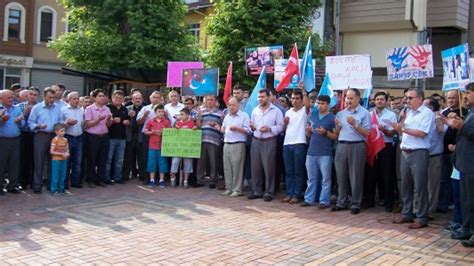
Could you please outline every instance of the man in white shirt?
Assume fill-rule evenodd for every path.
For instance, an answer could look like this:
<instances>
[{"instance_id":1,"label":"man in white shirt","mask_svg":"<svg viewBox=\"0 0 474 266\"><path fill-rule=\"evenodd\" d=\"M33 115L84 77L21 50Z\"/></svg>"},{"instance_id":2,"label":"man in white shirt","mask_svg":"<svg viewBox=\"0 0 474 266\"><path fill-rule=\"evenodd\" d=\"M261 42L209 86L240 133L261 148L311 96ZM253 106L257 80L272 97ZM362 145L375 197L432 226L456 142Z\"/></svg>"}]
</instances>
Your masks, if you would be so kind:
<instances>
[{"instance_id":1,"label":"man in white shirt","mask_svg":"<svg viewBox=\"0 0 474 266\"><path fill-rule=\"evenodd\" d=\"M179 98L179 93L176 91L170 91L168 96L169 98L169 103L164 106L164 109L167 116L173 127L175 124L180 111L185 107L185 105L179 102L180 96Z\"/></svg>"},{"instance_id":2,"label":"man in white shirt","mask_svg":"<svg viewBox=\"0 0 474 266\"><path fill-rule=\"evenodd\" d=\"M305 130L308 119L308 115L310 110L310 104L305 90L303 87L301 91L294 91L292 94L291 99L293 107L288 110L285 114L284 123L286 130L283 146L283 156L285 168L285 175L287 196L281 201L285 203L295 204L299 202L301 196L305 173L305 169L306 151L307 147Z\"/></svg>"},{"instance_id":3,"label":"man in white shirt","mask_svg":"<svg viewBox=\"0 0 474 266\"><path fill-rule=\"evenodd\" d=\"M263 197L264 201L268 202L272 200L275 192L275 180L276 140L276 136L283 131L283 114L277 107L270 103L270 90L264 89L259 91L258 98L259 105L252 111L250 126L253 132L253 138L251 146L251 164L253 193L247 198L251 200ZM265 181L265 191L262 190L264 179Z\"/></svg>"},{"instance_id":4,"label":"man in white shirt","mask_svg":"<svg viewBox=\"0 0 474 266\"><path fill-rule=\"evenodd\" d=\"M406 93L407 104L409 109L404 120L399 123L393 123L393 127L402 135L402 141L400 145L402 151L400 164L401 180L401 191L403 203L402 216L392 222L396 224L413 223L408 227L411 229L418 229L428 226L428 170L430 142L429 133L435 122L435 116L433 112L423 105L424 92L420 89L414 88L410 88ZM415 217L419 220L414 223L413 214L414 208L416 212ZM416 200L414 200L414 191L416 191Z\"/></svg>"},{"instance_id":5,"label":"man in white shirt","mask_svg":"<svg viewBox=\"0 0 474 266\"><path fill-rule=\"evenodd\" d=\"M84 114L84 110L79 105L79 93L74 91L68 94L68 104L61 108L61 115L60 122L67 126L65 137L68 139L69 151L70 155L68 163L68 167L71 171L71 187L82 188L80 177L81 173L81 164L83 143L82 134L83 136ZM69 187L69 180L67 177L65 181L66 182L65 187Z\"/></svg>"},{"instance_id":6,"label":"man in white shirt","mask_svg":"<svg viewBox=\"0 0 474 266\"><path fill-rule=\"evenodd\" d=\"M242 194L243 174L243 170L245 159L245 148L247 139L247 135L250 131L250 120L247 113L240 111L240 104L238 98L232 97L228 103L228 113L225 117L221 128L221 132L224 133L224 145L223 152L224 172L226 191L221 194L225 195L229 195L232 197L237 197Z\"/></svg>"}]
</instances>

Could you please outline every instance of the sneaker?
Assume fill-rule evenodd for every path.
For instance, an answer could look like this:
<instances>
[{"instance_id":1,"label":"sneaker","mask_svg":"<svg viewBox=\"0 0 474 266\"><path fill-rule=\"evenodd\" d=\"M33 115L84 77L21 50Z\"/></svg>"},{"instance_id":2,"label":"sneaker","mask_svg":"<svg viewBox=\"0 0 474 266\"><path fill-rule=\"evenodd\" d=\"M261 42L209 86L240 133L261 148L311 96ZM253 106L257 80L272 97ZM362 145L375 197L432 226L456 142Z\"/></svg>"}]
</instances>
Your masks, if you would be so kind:
<instances>
[{"instance_id":1,"label":"sneaker","mask_svg":"<svg viewBox=\"0 0 474 266\"><path fill-rule=\"evenodd\" d=\"M176 179L171 179L171 185L173 188L176 187Z\"/></svg>"},{"instance_id":2,"label":"sneaker","mask_svg":"<svg viewBox=\"0 0 474 266\"><path fill-rule=\"evenodd\" d=\"M183 183L183 185L185 189L189 188L188 182L186 179Z\"/></svg>"},{"instance_id":3,"label":"sneaker","mask_svg":"<svg viewBox=\"0 0 474 266\"><path fill-rule=\"evenodd\" d=\"M456 231L462 228L462 225L458 223L451 223L445 227L444 228L445 231L448 232Z\"/></svg>"},{"instance_id":4,"label":"sneaker","mask_svg":"<svg viewBox=\"0 0 474 266\"><path fill-rule=\"evenodd\" d=\"M230 195L230 197L239 197L242 195L239 193L234 191L234 193L233 191Z\"/></svg>"},{"instance_id":5,"label":"sneaker","mask_svg":"<svg viewBox=\"0 0 474 266\"><path fill-rule=\"evenodd\" d=\"M221 194L221 195L226 196L228 196L232 194L232 191L231 190L227 190L222 193Z\"/></svg>"},{"instance_id":6,"label":"sneaker","mask_svg":"<svg viewBox=\"0 0 474 266\"><path fill-rule=\"evenodd\" d=\"M159 187L161 188L165 188L165 184L164 180L160 180L159 183Z\"/></svg>"},{"instance_id":7,"label":"sneaker","mask_svg":"<svg viewBox=\"0 0 474 266\"><path fill-rule=\"evenodd\" d=\"M154 188L155 186L155 181L154 180L150 180L148 184L149 189L150 188Z\"/></svg>"}]
</instances>

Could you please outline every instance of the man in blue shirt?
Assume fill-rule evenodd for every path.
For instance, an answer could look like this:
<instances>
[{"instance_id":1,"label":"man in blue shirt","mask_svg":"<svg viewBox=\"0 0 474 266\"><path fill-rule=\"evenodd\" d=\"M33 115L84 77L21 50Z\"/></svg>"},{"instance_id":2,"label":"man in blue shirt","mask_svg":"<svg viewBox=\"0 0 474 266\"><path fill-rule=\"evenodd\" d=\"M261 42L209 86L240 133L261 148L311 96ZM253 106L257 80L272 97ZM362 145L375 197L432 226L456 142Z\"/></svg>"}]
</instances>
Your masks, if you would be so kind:
<instances>
[{"instance_id":1,"label":"man in blue shirt","mask_svg":"<svg viewBox=\"0 0 474 266\"><path fill-rule=\"evenodd\" d=\"M348 202L349 188L351 189L351 214L358 214L360 211L363 193L364 177L367 150L365 141L369 135L371 127L371 120L370 113L360 105L360 91L356 88L347 90L345 101L347 107L337 113L336 124L336 133L338 136L338 143L336 148L335 163L338 187L338 197L336 206L331 209L331 211L339 211L347 209Z\"/></svg>"},{"instance_id":2,"label":"man in blue shirt","mask_svg":"<svg viewBox=\"0 0 474 266\"><path fill-rule=\"evenodd\" d=\"M330 97L326 95L320 95L317 100L317 109L313 110L309 119L310 125L307 129L307 133L311 136L306 158L306 165L308 177L307 188L304 197L304 202L300 205L303 207L313 205L318 194L318 184L321 183L321 190L319 198L319 209L324 209L330 206L332 168L334 152L334 141L338 138L333 132L335 125L335 116L329 112L330 101Z\"/></svg>"},{"instance_id":3,"label":"man in blue shirt","mask_svg":"<svg viewBox=\"0 0 474 266\"><path fill-rule=\"evenodd\" d=\"M17 187L19 173L20 151L20 134L21 136L20 128L24 123L23 115L19 107L13 105L13 101L14 99L12 91L4 90L2 94L3 96L2 102L3 106L2 113L0 117L0 147L2 147L2 151L0 153L0 195L4 195L3 187L5 175L8 171L9 183L7 187L7 191L14 194L18 194L20 193Z\"/></svg>"},{"instance_id":4,"label":"man in blue shirt","mask_svg":"<svg viewBox=\"0 0 474 266\"><path fill-rule=\"evenodd\" d=\"M56 91L49 87L44 89L43 96L44 101L34 106L28 119L28 124L31 130L35 132L34 135L34 175L32 188L35 194L41 194L43 182L43 177L44 163L46 159L50 160L50 155L49 153L51 141L54 136L54 130L53 128L55 124L60 122L61 114L60 107L55 102Z\"/></svg>"}]
</instances>

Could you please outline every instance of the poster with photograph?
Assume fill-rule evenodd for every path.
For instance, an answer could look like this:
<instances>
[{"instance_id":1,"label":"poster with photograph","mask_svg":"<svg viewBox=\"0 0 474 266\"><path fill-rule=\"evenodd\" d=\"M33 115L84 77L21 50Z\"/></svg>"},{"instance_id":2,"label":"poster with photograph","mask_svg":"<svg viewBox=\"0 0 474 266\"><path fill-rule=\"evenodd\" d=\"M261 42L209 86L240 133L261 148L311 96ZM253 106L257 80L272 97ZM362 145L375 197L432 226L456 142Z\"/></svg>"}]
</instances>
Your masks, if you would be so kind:
<instances>
[{"instance_id":1,"label":"poster with photograph","mask_svg":"<svg viewBox=\"0 0 474 266\"><path fill-rule=\"evenodd\" d=\"M469 68L469 48L468 44L463 44L449 49L443 50L441 54L443 66L443 91L451 90L455 89L459 89L463 90L465 86L469 83L470 79Z\"/></svg>"},{"instance_id":2,"label":"poster with photograph","mask_svg":"<svg viewBox=\"0 0 474 266\"><path fill-rule=\"evenodd\" d=\"M274 64L276 59L283 59L283 45L276 45L274 46L270 46L251 48L245 48L245 63L247 75L259 75L264 65L266 66L266 74L274 73Z\"/></svg>"}]
</instances>

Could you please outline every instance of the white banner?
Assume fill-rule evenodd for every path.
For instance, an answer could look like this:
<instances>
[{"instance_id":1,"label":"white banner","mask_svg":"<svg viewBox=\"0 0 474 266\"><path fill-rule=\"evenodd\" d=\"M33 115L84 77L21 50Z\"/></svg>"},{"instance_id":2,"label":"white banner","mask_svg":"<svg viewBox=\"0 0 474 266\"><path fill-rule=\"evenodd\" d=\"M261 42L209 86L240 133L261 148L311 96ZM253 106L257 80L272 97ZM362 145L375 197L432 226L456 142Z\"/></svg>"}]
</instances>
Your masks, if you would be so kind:
<instances>
[{"instance_id":1,"label":"white banner","mask_svg":"<svg viewBox=\"0 0 474 266\"><path fill-rule=\"evenodd\" d=\"M330 76L333 87L336 90L344 90L350 88L366 89L372 87L372 79L371 60L370 55L347 55L345 56L328 56L325 58L326 66L326 73Z\"/></svg>"}]
</instances>

